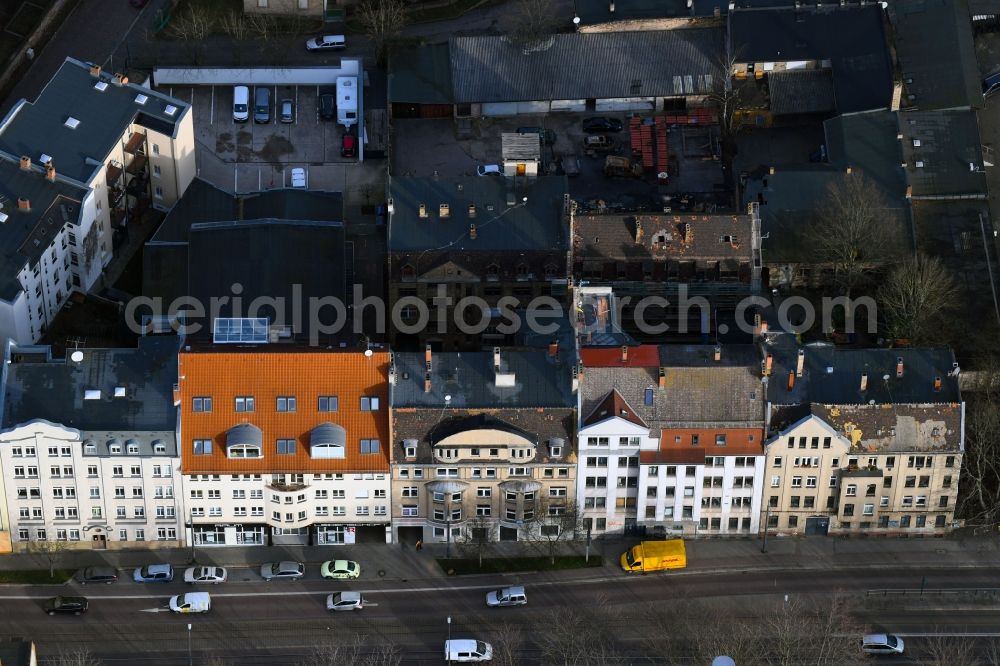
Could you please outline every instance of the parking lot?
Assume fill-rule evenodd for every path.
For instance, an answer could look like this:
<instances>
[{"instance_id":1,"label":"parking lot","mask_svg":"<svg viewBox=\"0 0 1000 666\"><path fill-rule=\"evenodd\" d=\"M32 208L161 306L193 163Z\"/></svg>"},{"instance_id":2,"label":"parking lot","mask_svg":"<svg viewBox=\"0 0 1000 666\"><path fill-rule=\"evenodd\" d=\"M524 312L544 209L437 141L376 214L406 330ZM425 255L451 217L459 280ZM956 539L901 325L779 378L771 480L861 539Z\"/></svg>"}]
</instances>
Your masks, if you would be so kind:
<instances>
[{"instance_id":1,"label":"parking lot","mask_svg":"<svg viewBox=\"0 0 1000 666\"><path fill-rule=\"evenodd\" d=\"M564 157L579 159L580 175L568 179L570 194L577 201L599 201L627 206L640 205L654 208L665 205L663 197L685 193L698 193L714 196L720 192L724 181L721 164L706 147L713 142L706 127L693 128L676 126L670 129L668 136L671 176L665 183L659 183L654 173L646 172L640 177L607 177L603 171L608 154L631 157L627 113L560 113L556 114L462 119L400 119L393 121L394 154L393 172L398 175L455 177L473 175L477 164L501 163L501 133L515 131L520 127L540 127L555 132L555 142L543 147L543 166L551 173L561 173L559 166ZM608 133L613 145L609 151L586 154L582 119L595 115L616 118L625 124L623 131Z\"/></svg>"}]
</instances>

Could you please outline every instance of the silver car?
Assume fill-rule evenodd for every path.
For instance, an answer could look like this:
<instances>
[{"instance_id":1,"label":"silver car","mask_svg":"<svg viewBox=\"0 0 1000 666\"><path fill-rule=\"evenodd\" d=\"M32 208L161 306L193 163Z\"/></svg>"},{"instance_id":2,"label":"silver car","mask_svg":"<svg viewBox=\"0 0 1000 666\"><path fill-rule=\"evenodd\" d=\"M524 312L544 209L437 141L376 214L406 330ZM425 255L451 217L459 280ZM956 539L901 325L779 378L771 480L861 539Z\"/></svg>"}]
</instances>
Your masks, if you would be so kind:
<instances>
[{"instance_id":1,"label":"silver car","mask_svg":"<svg viewBox=\"0 0 1000 666\"><path fill-rule=\"evenodd\" d=\"M486 602L489 607L499 607L525 605L527 602L524 586L512 586L490 591L486 596Z\"/></svg>"},{"instance_id":2,"label":"silver car","mask_svg":"<svg viewBox=\"0 0 1000 666\"><path fill-rule=\"evenodd\" d=\"M304 573L304 564L292 561L280 561L282 562L267 563L261 566L260 574L265 581L270 581L276 579L297 579L303 577Z\"/></svg>"},{"instance_id":3,"label":"silver car","mask_svg":"<svg viewBox=\"0 0 1000 666\"><path fill-rule=\"evenodd\" d=\"M221 567L207 566L188 567L184 573L184 582L189 584L200 583L207 583L216 584L226 582L227 578L227 570Z\"/></svg>"},{"instance_id":4,"label":"silver car","mask_svg":"<svg viewBox=\"0 0 1000 666\"><path fill-rule=\"evenodd\" d=\"M328 595L326 601L326 608L330 611L350 611L362 609L364 605L364 600L361 592L351 591L337 593Z\"/></svg>"}]
</instances>

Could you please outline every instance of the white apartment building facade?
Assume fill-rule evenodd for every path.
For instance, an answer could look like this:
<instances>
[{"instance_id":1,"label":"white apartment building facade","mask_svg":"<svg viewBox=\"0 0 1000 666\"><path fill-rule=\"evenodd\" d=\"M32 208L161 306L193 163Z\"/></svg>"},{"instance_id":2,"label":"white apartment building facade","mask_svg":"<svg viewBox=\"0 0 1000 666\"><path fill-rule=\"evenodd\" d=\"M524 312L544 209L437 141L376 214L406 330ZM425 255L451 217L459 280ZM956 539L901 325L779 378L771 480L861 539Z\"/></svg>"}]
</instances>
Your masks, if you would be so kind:
<instances>
[{"instance_id":1,"label":"white apartment building facade","mask_svg":"<svg viewBox=\"0 0 1000 666\"><path fill-rule=\"evenodd\" d=\"M0 123L0 219L15 223L0 225L0 249L8 260L0 276L0 333L23 345L37 341L73 291L86 291L94 287L114 253L116 243L126 227L137 222L146 208L170 209L196 174L192 112L188 104L106 73L98 67L68 58L33 103L22 99Z\"/></svg>"}]
</instances>

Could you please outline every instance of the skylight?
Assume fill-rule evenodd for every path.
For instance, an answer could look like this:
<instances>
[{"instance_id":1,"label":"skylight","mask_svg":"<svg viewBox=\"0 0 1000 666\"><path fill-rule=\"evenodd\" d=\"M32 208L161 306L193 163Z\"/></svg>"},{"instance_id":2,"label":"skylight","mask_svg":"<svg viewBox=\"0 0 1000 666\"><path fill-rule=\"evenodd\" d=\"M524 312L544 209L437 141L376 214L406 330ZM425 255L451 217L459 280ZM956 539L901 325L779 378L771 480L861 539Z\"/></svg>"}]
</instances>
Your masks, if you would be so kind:
<instances>
[{"instance_id":1,"label":"skylight","mask_svg":"<svg viewBox=\"0 0 1000 666\"><path fill-rule=\"evenodd\" d=\"M99 91L103 92L104 91L108 88L108 83L104 81L99 81L95 83L94 88Z\"/></svg>"},{"instance_id":2,"label":"skylight","mask_svg":"<svg viewBox=\"0 0 1000 666\"><path fill-rule=\"evenodd\" d=\"M6 213L0 212L0 224L7 222L8 216Z\"/></svg>"},{"instance_id":3,"label":"skylight","mask_svg":"<svg viewBox=\"0 0 1000 666\"><path fill-rule=\"evenodd\" d=\"M141 93L136 96L134 101L138 104L141 105L145 104L149 97Z\"/></svg>"},{"instance_id":4,"label":"skylight","mask_svg":"<svg viewBox=\"0 0 1000 666\"><path fill-rule=\"evenodd\" d=\"M52 157L48 155L43 153L40 157L40 160L39 160L41 164L45 165L52 161Z\"/></svg>"},{"instance_id":5,"label":"skylight","mask_svg":"<svg viewBox=\"0 0 1000 666\"><path fill-rule=\"evenodd\" d=\"M86 389L84 397L85 400L99 400L101 397L101 391L97 389Z\"/></svg>"},{"instance_id":6,"label":"skylight","mask_svg":"<svg viewBox=\"0 0 1000 666\"><path fill-rule=\"evenodd\" d=\"M217 318L214 323L214 329L213 342L218 343L267 343L269 338L269 320L265 318Z\"/></svg>"},{"instance_id":7,"label":"skylight","mask_svg":"<svg viewBox=\"0 0 1000 666\"><path fill-rule=\"evenodd\" d=\"M167 104L164 110L164 113L169 116L174 116L177 111L177 107L172 105Z\"/></svg>"},{"instance_id":8,"label":"skylight","mask_svg":"<svg viewBox=\"0 0 1000 666\"><path fill-rule=\"evenodd\" d=\"M66 119L64 123L65 126L71 129L75 129L79 126L80 122L79 120L71 116Z\"/></svg>"}]
</instances>

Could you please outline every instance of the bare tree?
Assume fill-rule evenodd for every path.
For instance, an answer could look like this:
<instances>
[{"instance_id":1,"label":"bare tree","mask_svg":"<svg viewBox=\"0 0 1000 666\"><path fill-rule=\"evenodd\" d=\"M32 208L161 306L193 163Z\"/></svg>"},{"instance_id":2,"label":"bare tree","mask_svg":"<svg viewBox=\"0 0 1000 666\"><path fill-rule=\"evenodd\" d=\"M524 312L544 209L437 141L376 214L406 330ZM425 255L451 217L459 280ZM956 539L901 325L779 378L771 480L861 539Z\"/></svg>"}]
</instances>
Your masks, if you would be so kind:
<instances>
[{"instance_id":1,"label":"bare tree","mask_svg":"<svg viewBox=\"0 0 1000 666\"><path fill-rule=\"evenodd\" d=\"M525 528L526 542L551 559L550 563L554 564L556 555L562 546L580 537L582 531L582 518L574 505L567 502L565 497L543 497L535 500L535 517L527 522Z\"/></svg>"},{"instance_id":2,"label":"bare tree","mask_svg":"<svg viewBox=\"0 0 1000 666\"><path fill-rule=\"evenodd\" d=\"M255 34L262 42L267 43L276 31L275 24L275 20L273 16L264 14L243 14L251 32Z\"/></svg>"},{"instance_id":3,"label":"bare tree","mask_svg":"<svg viewBox=\"0 0 1000 666\"><path fill-rule=\"evenodd\" d=\"M56 565L61 561L63 554L68 548L68 542L62 541L37 540L26 543L26 551L36 556L48 565L50 577L54 577Z\"/></svg>"},{"instance_id":4,"label":"bare tree","mask_svg":"<svg viewBox=\"0 0 1000 666\"><path fill-rule=\"evenodd\" d=\"M521 662L520 651L525 641L524 633L521 627L508 622L504 622L494 628L491 642L493 649L493 663L499 666L518 666Z\"/></svg>"},{"instance_id":5,"label":"bare tree","mask_svg":"<svg viewBox=\"0 0 1000 666\"><path fill-rule=\"evenodd\" d=\"M917 660L921 666L952 666L960 664L964 666L979 666L984 663L977 657L978 646L972 641L967 638L951 636L937 636L929 637L923 644L923 656ZM994 664L997 662L985 662Z\"/></svg>"},{"instance_id":6,"label":"bare tree","mask_svg":"<svg viewBox=\"0 0 1000 666\"><path fill-rule=\"evenodd\" d=\"M214 20L212 14L196 3L192 3L187 6L186 11L179 12L170 22L170 31L178 38L187 41L201 41L210 34L214 28Z\"/></svg>"},{"instance_id":7,"label":"bare tree","mask_svg":"<svg viewBox=\"0 0 1000 666\"><path fill-rule=\"evenodd\" d=\"M493 543L492 538L493 524L488 518L481 516L476 516L466 521L466 529L458 543L459 549L470 554L474 554L478 559L479 567L482 568L483 557Z\"/></svg>"},{"instance_id":8,"label":"bare tree","mask_svg":"<svg viewBox=\"0 0 1000 666\"><path fill-rule=\"evenodd\" d=\"M727 53L718 56L712 77L711 92L706 96L718 106L719 116L719 123L723 141L728 141L734 132L734 123L736 111L741 109L745 100L743 83L739 81L734 81L735 66L739 57L739 52Z\"/></svg>"},{"instance_id":9,"label":"bare tree","mask_svg":"<svg viewBox=\"0 0 1000 666\"><path fill-rule=\"evenodd\" d=\"M517 20L509 36L510 41L526 49L536 48L545 43L555 30L556 26L556 20L559 15L552 0L517 0L513 13Z\"/></svg>"},{"instance_id":10,"label":"bare tree","mask_svg":"<svg viewBox=\"0 0 1000 666\"><path fill-rule=\"evenodd\" d=\"M226 14L220 19L220 26L223 32L237 41L244 41L250 38L251 30L251 25L246 19L244 14L234 11Z\"/></svg>"},{"instance_id":11,"label":"bare tree","mask_svg":"<svg viewBox=\"0 0 1000 666\"><path fill-rule=\"evenodd\" d=\"M880 314L885 323L885 337L892 339L910 339L915 345L924 346L943 342L939 331L947 330L947 326L942 325L947 314L954 309L957 301L958 290L951 274L939 259L920 254L897 265L890 271L878 292Z\"/></svg>"},{"instance_id":12,"label":"bare tree","mask_svg":"<svg viewBox=\"0 0 1000 666\"><path fill-rule=\"evenodd\" d=\"M554 666L609 666L613 664L620 664L622 655L617 647L617 638L609 622L613 614L599 603L592 608L585 609L568 607L553 610L544 624L554 630L541 632L537 635L536 642L541 651L544 663Z\"/></svg>"},{"instance_id":13,"label":"bare tree","mask_svg":"<svg viewBox=\"0 0 1000 666\"><path fill-rule=\"evenodd\" d=\"M958 507L959 512L970 524L991 525L1000 522L1000 368L998 359L986 359L974 378L969 379L966 425L966 448L962 459L960 487L962 491Z\"/></svg>"},{"instance_id":14,"label":"bare tree","mask_svg":"<svg viewBox=\"0 0 1000 666\"><path fill-rule=\"evenodd\" d=\"M70 650L61 650L56 657L46 660L47 666L102 666L103 661L93 656L90 651L84 648Z\"/></svg>"},{"instance_id":15,"label":"bare tree","mask_svg":"<svg viewBox=\"0 0 1000 666\"><path fill-rule=\"evenodd\" d=\"M406 22L406 9L403 0L364 0L358 7L357 16L361 22L366 34L371 40L376 52L376 58L379 65L385 65L387 56L387 49L389 41L399 34Z\"/></svg>"},{"instance_id":16,"label":"bare tree","mask_svg":"<svg viewBox=\"0 0 1000 666\"><path fill-rule=\"evenodd\" d=\"M819 263L832 264L837 282L848 296L863 282L865 269L889 264L897 257L900 245L898 237L901 227L892 223L887 204L876 184L861 173L854 172L831 184L824 199L819 204L819 214L809 223L804 239Z\"/></svg>"},{"instance_id":17,"label":"bare tree","mask_svg":"<svg viewBox=\"0 0 1000 666\"><path fill-rule=\"evenodd\" d=\"M382 640L375 642L369 641L367 636L357 633L352 639L343 640L332 639L315 647L310 655L300 666L399 666L402 662L401 652L397 646L391 643L387 644Z\"/></svg>"}]
</instances>

